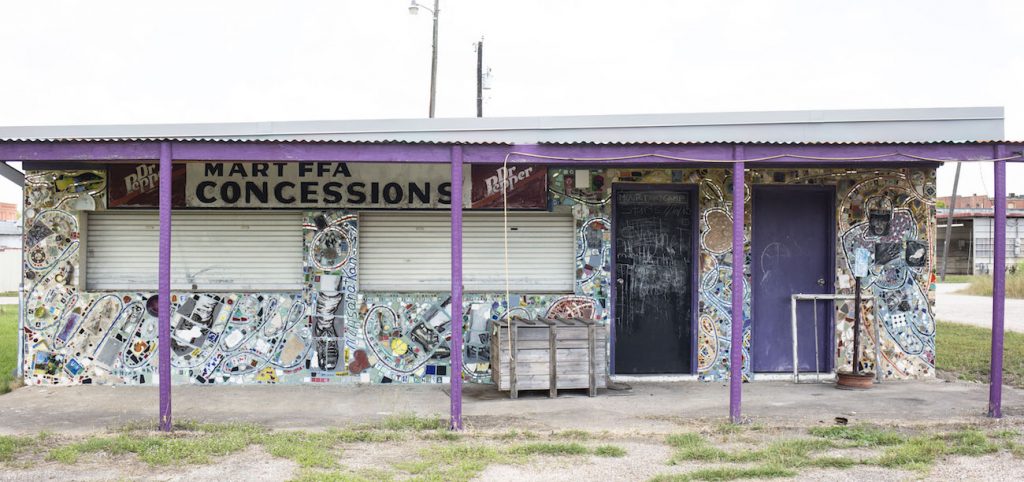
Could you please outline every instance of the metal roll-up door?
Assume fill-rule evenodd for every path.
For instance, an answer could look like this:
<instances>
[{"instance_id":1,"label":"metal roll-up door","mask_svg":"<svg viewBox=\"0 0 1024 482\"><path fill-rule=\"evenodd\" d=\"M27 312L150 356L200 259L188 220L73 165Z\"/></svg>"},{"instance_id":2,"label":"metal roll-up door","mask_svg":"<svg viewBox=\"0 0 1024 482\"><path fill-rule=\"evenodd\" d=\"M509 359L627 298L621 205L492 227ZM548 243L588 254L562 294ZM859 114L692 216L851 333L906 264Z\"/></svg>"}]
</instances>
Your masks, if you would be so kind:
<instances>
[{"instance_id":1,"label":"metal roll-up door","mask_svg":"<svg viewBox=\"0 0 1024 482\"><path fill-rule=\"evenodd\" d=\"M450 212L365 212L360 214L359 229L359 282L361 291L406 291L439 292L450 291L451 255ZM539 212L513 212L508 214L510 290L517 293L573 293L575 266L574 220L570 214ZM463 274L465 290L475 292L501 292L505 290L503 219L502 212L465 212L463 220Z\"/></svg>"},{"instance_id":2,"label":"metal roll-up door","mask_svg":"<svg viewBox=\"0 0 1024 482\"><path fill-rule=\"evenodd\" d=\"M303 250L302 214L297 211L179 211L172 214L171 281L173 290L220 291L296 291L302 288ZM153 211L97 211L88 214L85 237L86 254L85 269L87 290L116 290L153 291L157 289L159 224L158 213Z\"/></svg>"}]
</instances>

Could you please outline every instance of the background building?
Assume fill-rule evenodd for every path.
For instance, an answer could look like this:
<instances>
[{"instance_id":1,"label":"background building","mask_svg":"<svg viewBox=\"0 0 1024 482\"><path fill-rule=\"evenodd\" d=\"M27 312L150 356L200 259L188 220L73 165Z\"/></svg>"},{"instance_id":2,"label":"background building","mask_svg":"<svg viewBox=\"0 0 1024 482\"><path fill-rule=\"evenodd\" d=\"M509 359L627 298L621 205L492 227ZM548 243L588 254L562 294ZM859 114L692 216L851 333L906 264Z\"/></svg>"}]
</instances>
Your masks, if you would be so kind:
<instances>
[{"instance_id":1,"label":"background building","mask_svg":"<svg viewBox=\"0 0 1024 482\"><path fill-rule=\"evenodd\" d=\"M985 204L987 199L988 208L960 207L959 203L954 213L948 259L947 274L991 274L993 262L994 227L993 223L994 213L991 198L979 196L968 198L968 203ZM1006 262L1008 269L1015 269L1018 264L1024 263L1024 200L1018 200L1022 208L1007 208L1006 241ZM945 241L946 225L949 221L949 208L941 208L937 210L938 227L937 232L939 263L941 267L941 256ZM1007 205L1016 205L1011 201Z\"/></svg>"}]
</instances>

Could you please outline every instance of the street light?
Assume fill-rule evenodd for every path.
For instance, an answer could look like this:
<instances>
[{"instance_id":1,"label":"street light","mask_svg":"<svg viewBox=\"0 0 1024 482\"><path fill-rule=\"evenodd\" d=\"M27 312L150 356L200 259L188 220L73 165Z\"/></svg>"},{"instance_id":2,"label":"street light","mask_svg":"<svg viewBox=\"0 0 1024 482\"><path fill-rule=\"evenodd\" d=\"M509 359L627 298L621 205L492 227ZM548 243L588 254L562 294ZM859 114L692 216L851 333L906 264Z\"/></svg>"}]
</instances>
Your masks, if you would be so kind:
<instances>
[{"instance_id":1,"label":"street light","mask_svg":"<svg viewBox=\"0 0 1024 482\"><path fill-rule=\"evenodd\" d=\"M435 111L436 79L437 70L438 42L439 0L435 0L433 9L420 4L412 0L409 7L409 13L417 16L419 8L423 8L432 13L433 19L433 32L432 49L431 70L430 87L429 110L429 117L433 119Z\"/></svg>"}]
</instances>

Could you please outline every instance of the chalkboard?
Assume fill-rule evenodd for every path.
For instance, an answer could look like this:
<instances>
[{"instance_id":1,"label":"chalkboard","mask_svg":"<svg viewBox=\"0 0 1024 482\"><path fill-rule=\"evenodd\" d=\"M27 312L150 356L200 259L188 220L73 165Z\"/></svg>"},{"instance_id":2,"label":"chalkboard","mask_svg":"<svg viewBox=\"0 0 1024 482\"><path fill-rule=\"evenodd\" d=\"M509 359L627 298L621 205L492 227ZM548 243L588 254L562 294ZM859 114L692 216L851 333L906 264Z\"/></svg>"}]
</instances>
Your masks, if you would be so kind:
<instances>
[{"instance_id":1,"label":"chalkboard","mask_svg":"<svg viewBox=\"0 0 1024 482\"><path fill-rule=\"evenodd\" d=\"M691 279L693 267L693 194L689 191L666 190L620 190L616 192L613 225L615 249L616 303L615 326L615 372L622 374L663 373L691 373L692 311Z\"/></svg>"}]
</instances>

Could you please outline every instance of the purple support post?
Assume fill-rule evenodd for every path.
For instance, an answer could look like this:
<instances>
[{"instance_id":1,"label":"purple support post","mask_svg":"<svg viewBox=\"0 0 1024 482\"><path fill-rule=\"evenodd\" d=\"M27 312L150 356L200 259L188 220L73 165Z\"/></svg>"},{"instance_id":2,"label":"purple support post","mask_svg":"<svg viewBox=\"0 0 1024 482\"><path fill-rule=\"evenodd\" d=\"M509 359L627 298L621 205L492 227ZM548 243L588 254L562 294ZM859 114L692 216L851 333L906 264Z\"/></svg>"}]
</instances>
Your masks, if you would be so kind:
<instances>
[{"instance_id":1,"label":"purple support post","mask_svg":"<svg viewBox=\"0 0 1024 482\"><path fill-rule=\"evenodd\" d=\"M993 277L992 341L991 352L990 385L988 416L994 418L1001 418L1001 398L1003 371L1005 287L1006 213L1007 204L1006 195L1006 166L1005 161L994 161L994 227L993 246L994 250ZM997 150L997 157L1005 157L1001 152Z\"/></svg>"},{"instance_id":2,"label":"purple support post","mask_svg":"<svg viewBox=\"0 0 1024 482\"><path fill-rule=\"evenodd\" d=\"M463 426L462 416L463 322L462 223L463 173L463 157L462 146L457 145L452 147L451 156L451 303L451 330L450 397L450 429L455 430L462 430Z\"/></svg>"},{"instance_id":3,"label":"purple support post","mask_svg":"<svg viewBox=\"0 0 1024 482\"><path fill-rule=\"evenodd\" d=\"M172 160L170 142L162 142L160 148L159 177L159 212L160 230L159 234L158 305L158 359L160 402L160 420L159 425L161 431L170 431L172 424L171 412L170 309L171 300L170 287L171 223L172 183Z\"/></svg>"},{"instance_id":4,"label":"purple support post","mask_svg":"<svg viewBox=\"0 0 1024 482\"><path fill-rule=\"evenodd\" d=\"M731 316L730 381L730 418L733 423L741 423L742 370L743 306L744 291L743 286L744 258L744 202L745 198L744 185L744 162L740 161L733 164L732 204L733 209L732 259L731 294L732 307ZM737 152L742 158L742 151L739 147Z\"/></svg>"}]
</instances>

